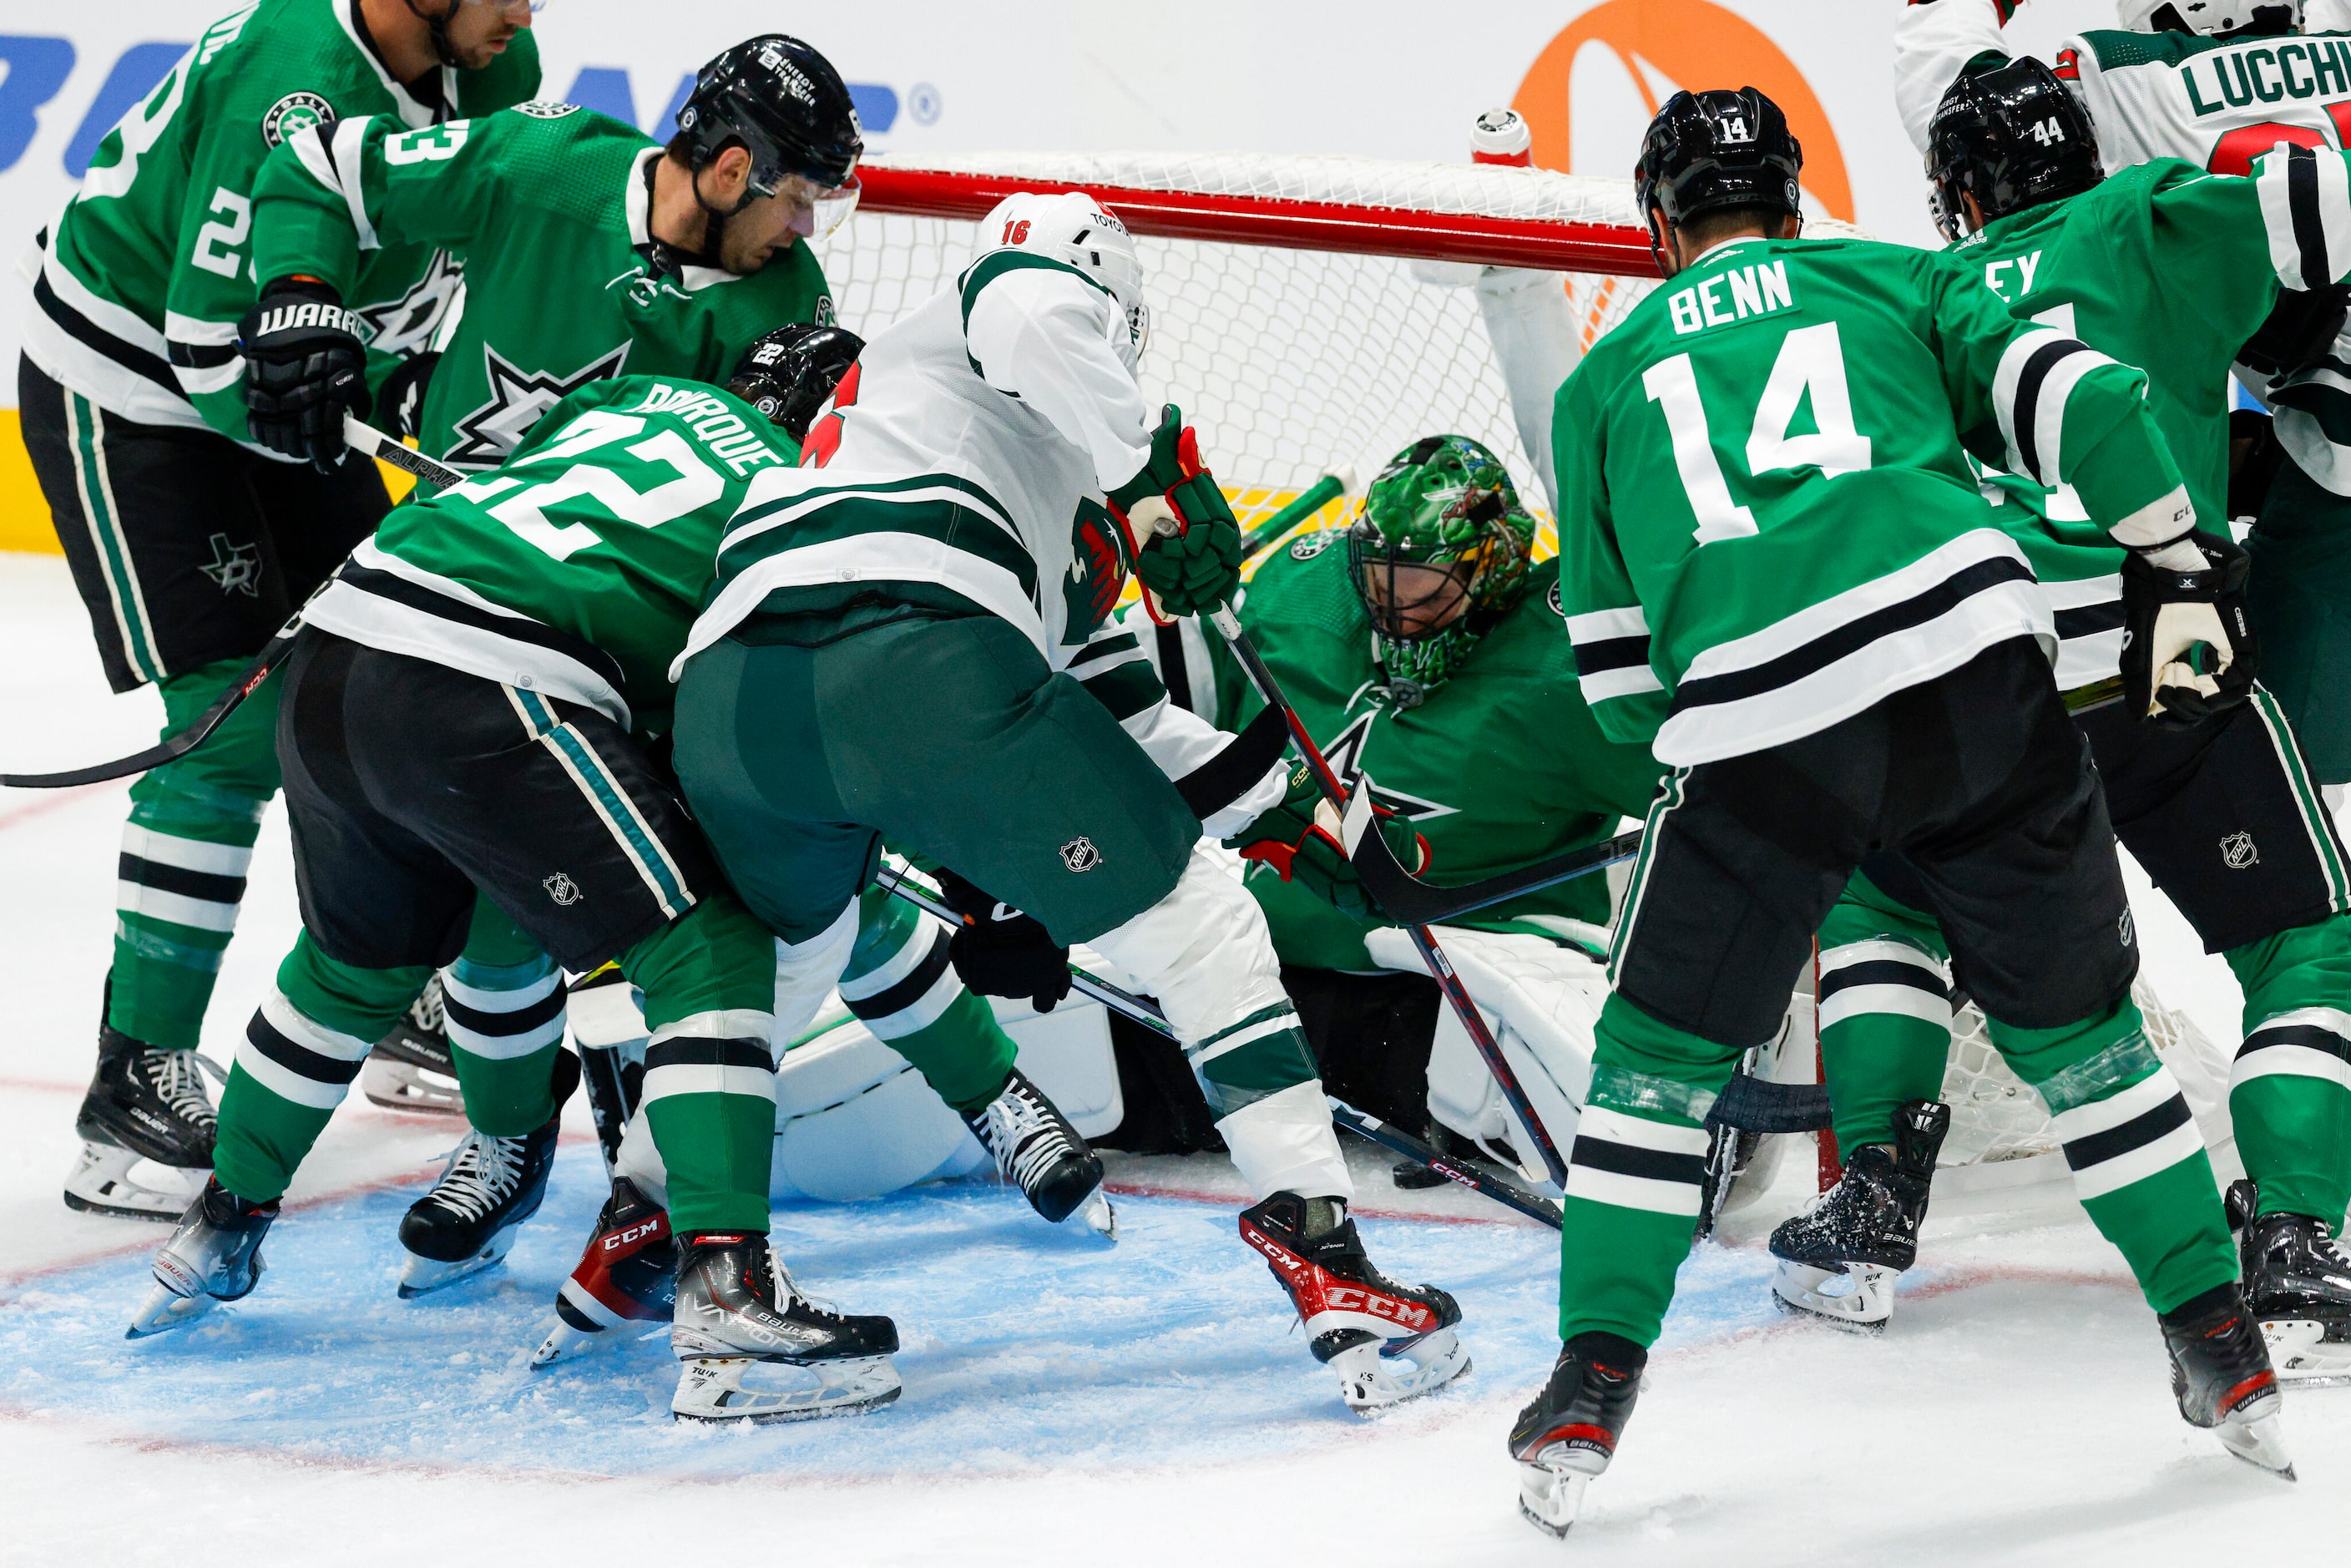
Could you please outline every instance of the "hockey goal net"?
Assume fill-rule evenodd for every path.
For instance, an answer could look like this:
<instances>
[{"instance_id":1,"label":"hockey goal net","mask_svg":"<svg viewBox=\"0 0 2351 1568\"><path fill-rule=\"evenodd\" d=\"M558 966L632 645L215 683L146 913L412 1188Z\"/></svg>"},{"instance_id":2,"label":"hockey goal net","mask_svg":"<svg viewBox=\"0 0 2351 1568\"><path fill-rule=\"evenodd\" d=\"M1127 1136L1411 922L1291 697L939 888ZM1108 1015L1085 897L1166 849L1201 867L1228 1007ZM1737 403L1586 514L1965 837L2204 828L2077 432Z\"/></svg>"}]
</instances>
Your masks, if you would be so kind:
<instances>
[{"instance_id":1,"label":"hockey goal net","mask_svg":"<svg viewBox=\"0 0 2351 1568\"><path fill-rule=\"evenodd\" d=\"M1154 318L1141 373L1148 395L1183 408L1246 528L1267 517L1325 476L1349 469L1367 479L1394 453L1431 433L1468 434L1499 455L1543 528L1539 552L1553 549L1546 497L1525 447L1472 281L1489 266L1556 273L1580 351L1616 324L1656 283L1630 182L1525 167L1298 155L1029 152L961 155L916 166L881 157L866 162L856 215L817 246L842 324L870 338L951 283L979 246L978 220L1009 193L1086 190L1134 234ZM1942 1163L1979 1207L2017 1207L2004 1196L2064 1183L2063 1154L2041 1098L2006 1069L1971 1007L1960 1012L1943 1092L1955 1113ZM2227 1141L2225 1061L2188 1019L2139 983L2150 1039L2189 1090L2210 1144ZM1344 521L1360 499L1345 494L1298 524L1321 528ZM1808 232L1857 233L1833 223L1808 225Z\"/></svg>"}]
</instances>

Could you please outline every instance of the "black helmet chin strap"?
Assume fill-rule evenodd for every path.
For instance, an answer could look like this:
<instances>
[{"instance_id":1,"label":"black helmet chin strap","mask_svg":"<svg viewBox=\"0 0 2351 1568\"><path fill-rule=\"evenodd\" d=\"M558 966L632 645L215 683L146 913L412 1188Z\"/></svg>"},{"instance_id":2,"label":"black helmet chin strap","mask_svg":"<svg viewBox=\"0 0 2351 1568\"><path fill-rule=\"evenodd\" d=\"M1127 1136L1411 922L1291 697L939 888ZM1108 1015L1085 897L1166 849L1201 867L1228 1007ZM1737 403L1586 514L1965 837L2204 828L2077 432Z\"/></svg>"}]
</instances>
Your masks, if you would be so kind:
<instances>
[{"instance_id":1,"label":"black helmet chin strap","mask_svg":"<svg viewBox=\"0 0 2351 1568\"><path fill-rule=\"evenodd\" d=\"M449 39L448 27L464 0L449 0L446 10L437 15L420 10L417 0L402 0L411 14L425 24L434 52L442 66L457 69L463 66Z\"/></svg>"},{"instance_id":2,"label":"black helmet chin strap","mask_svg":"<svg viewBox=\"0 0 2351 1568\"><path fill-rule=\"evenodd\" d=\"M705 227L702 245L693 259L699 264L716 268L722 267L719 259L723 233L727 221L743 211L758 195L747 181L742 197L730 208L722 209L707 200L700 190L699 180L703 169L695 169L690 173L690 187L697 205L705 216ZM715 166L716 157L703 168Z\"/></svg>"}]
</instances>

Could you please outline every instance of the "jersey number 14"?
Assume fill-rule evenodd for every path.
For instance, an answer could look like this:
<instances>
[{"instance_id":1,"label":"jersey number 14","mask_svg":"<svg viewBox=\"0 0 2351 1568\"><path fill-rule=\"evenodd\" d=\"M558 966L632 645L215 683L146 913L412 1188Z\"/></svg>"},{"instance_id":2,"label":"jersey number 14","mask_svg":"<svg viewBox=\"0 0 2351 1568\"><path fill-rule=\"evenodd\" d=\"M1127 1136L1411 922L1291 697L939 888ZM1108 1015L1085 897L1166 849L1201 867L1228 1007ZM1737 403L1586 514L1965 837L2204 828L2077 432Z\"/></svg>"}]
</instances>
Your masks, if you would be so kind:
<instances>
[{"instance_id":1,"label":"jersey number 14","mask_svg":"<svg viewBox=\"0 0 2351 1568\"><path fill-rule=\"evenodd\" d=\"M1744 451L1749 476L1814 465L1826 479L1870 467L1872 441L1855 429L1837 325L1825 322L1790 329L1785 335L1756 407ZM1686 352L1652 364L1642 378L1649 401L1658 405L1667 424L1677 470L1698 524L1693 536L1699 546L1759 532L1751 509L1736 499L1715 451L1691 356ZM1816 430L1791 436L1788 429L1808 395Z\"/></svg>"}]
</instances>

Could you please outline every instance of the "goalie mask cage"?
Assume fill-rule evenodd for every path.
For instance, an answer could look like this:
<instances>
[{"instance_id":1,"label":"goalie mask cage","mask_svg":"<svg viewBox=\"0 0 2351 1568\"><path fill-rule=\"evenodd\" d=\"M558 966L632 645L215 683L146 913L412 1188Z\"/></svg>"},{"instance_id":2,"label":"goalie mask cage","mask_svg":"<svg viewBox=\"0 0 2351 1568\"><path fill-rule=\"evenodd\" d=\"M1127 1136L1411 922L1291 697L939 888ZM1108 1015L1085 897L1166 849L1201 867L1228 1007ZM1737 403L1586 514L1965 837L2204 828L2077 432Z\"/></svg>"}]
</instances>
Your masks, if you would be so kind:
<instances>
[{"instance_id":1,"label":"goalie mask cage","mask_svg":"<svg viewBox=\"0 0 2351 1568\"><path fill-rule=\"evenodd\" d=\"M1400 162L1320 155L1021 152L959 155L915 165L878 157L861 166L861 204L848 224L816 245L841 323L869 339L951 283L979 246L978 221L1007 194L1085 190L1134 235L1153 322L1139 376L1153 402L1176 402L1200 432L1202 449L1247 529L1325 476L1349 468L1366 480L1394 454L1428 434L1466 434L1493 449L1543 525L1538 552L1553 549L1548 499L1521 439L1472 283L1488 266L1557 272L1582 350L1615 324L1656 285L1656 271L1628 181L1512 166ZM2034 1207L2072 1191L2053 1127L2040 1097L2007 1071L1972 1008L1962 1009L1943 1090L1955 1118L1941 1160L1959 1211ZM2188 1090L2210 1145L2227 1143L2226 1061L2189 1021L2162 1004L2142 978L2137 988L2152 1040ZM1301 527L1343 522L1361 500L1349 495L1329 504ZM1847 225L1813 222L1807 233L1858 234Z\"/></svg>"}]
</instances>

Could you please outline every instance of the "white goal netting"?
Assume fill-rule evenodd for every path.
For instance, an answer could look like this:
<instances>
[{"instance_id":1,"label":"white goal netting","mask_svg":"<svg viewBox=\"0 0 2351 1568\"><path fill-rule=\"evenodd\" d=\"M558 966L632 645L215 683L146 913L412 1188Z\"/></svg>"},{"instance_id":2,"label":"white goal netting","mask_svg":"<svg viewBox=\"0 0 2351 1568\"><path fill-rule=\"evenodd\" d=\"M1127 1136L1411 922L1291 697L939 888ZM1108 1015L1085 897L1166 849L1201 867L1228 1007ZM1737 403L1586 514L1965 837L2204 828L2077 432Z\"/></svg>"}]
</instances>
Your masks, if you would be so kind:
<instances>
[{"instance_id":1,"label":"white goal netting","mask_svg":"<svg viewBox=\"0 0 2351 1568\"><path fill-rule=\"evenodd\" d=\"M1516 427L1466 266L1447 284L1425 281L1405 257L1143 236L1136 240L1153 308L1152 338L1141 369L1147 393L1184 408L1247 527L1343 464L1367 479L1392 454L1422 436L1447 431L1473 436L1501 455L1531 508L1549 511ZM1329 157L1021 154L926 160L925 167L1113 188L1183 191L1426 213L1632 225L1631 183L1537 170ZM977 223L863 210L818 247L843 325L869 337L951 282L977 248ZM1653 286L1652 280L1601 275L1561 274L1586 345ZM1349 504L1342 500L1315 519L1327 524Z\"/></svg>"}]
</instances>

